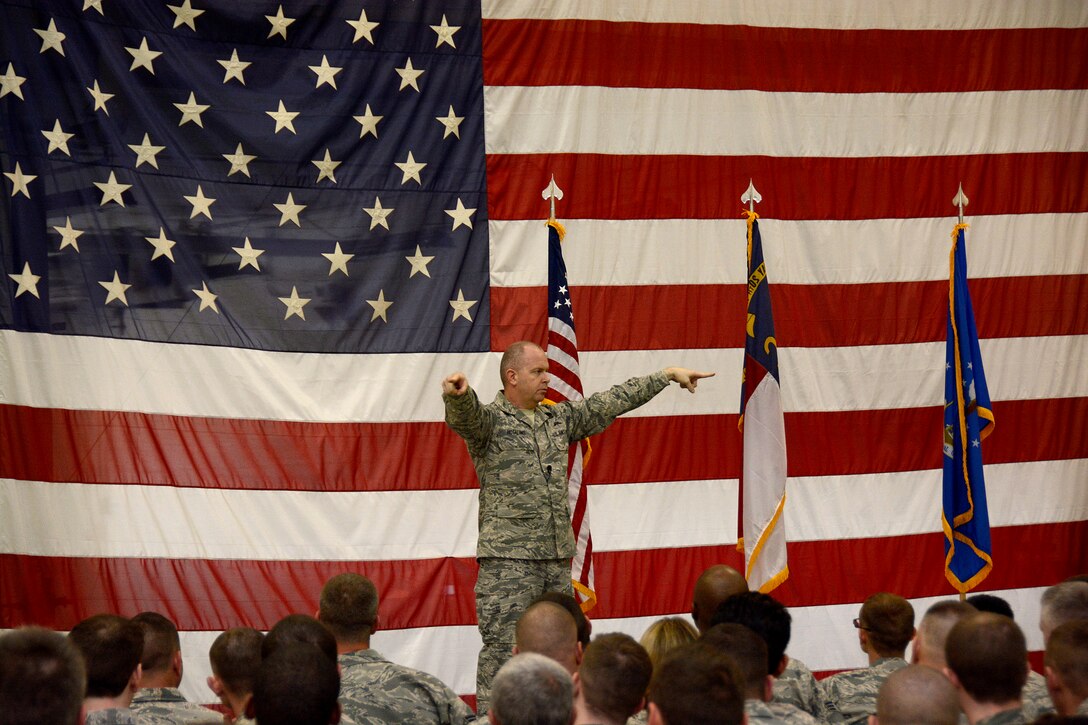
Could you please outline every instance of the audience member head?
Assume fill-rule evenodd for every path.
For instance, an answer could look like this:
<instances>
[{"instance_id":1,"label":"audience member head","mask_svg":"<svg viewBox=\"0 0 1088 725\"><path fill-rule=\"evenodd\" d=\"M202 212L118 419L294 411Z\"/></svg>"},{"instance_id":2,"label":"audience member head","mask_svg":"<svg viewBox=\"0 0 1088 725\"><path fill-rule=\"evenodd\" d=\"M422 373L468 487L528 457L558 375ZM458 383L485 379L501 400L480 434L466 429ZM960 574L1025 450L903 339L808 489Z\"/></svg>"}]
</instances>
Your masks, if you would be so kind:
<instances>
[{"instance_id":1,"label":"audience member head","mask_svg":"<svg viewBox=\"0 0 1088 725\"><path fill-rule=\"evenodd\" d=\"M255 629L246 627L241 627L228 630L220 634L213 643L209 652L209 658L213 674L207 678L208 687L237 715L243 714L254 687L261 661L261 647L265 635Z\"/></svg>"},{"instance_id":2,"label":"audience member head","mask_svg":"<svg viewBox=\"0 0 1088 725\"><path fill-rule=\"evenodd\" d=\"M515 655L502 666L493 679L488 717L492 725L570 725L573 712L573 682L570 674L554 660L541 654L528 652Z\"/></svg>"},{"instance_id":3,"label":"audience member head","mask_svg":"<svg viewBox=\"0 0 1088 725\"><path fill-rule=\"evenodd\" d=\"M791 616L785 607L771 596L760 592L748 592L731 596L721 604L711 620L712 626L730 622L744 625L758 634L766 642L768 651L768 674L778 677L789 662L785 652L791 636Z\"/></svg>"},{"instance_id":4,"label":"audience member head","mask_svg":"<svg viewBox=\"0 0 1088 725\"><path fill-rule=\"evenodd\" d=\"M86 676L82 659L76 647L61 634L39 627L23 627L0 635L0 725L72 725L77 722L84 697Z\"/></svg>"},{"instance_id":5,"label":"audience member head","mask_svg":"<svg viewBox=\"0 0 1088 725\"><path fill-rule=\"evenodd\" d=\"M877 700L877 712L874 721L882 725L957 725L961 713L955 688L942 673L930 667L915 665L909 665L890 674L880 688Z\"/></svg>"},{"instance_id":6,"label":"audience member head","mask_svg":"<svg viewBox=\"0 0 1088 725\"><path fill-rule=\"evenodd\" d=\"M578 640L581 644L584 651L591 641L592 624L586 616L578 602L572 595L556 591L546 591L535 599L532 603L543 601L553 602L562 606L568 610L574 618L577 626Z\"/></svg>"},{"instance_id":7,"label":"audience member head","mask_svg":"<svg viewBox=\"0 0 1088 725\"><path fill-rule=\"evenodd\" d=\"M912 655L913 662L941 671L946 666L945 653L945 643L949 632L957 621L977 611L972 605L955 600L943 600L935 603L927 610L918 625Z\"/></svg>"},{"instance_id":8,"label":"audience member head","mask_svg":"<svg viewBox=\"0 0 1088 725\"><path fill-rule=\"evenodd\" d=\"M578 694L577 703L582 718L613 723L623 723L642 708L653 668L649 655L641 645L627 634L614 633L597 636L585 650L582 664L574 677Z\"/></svg>"},{"instance_id":9,"label":"audience member head","mask_svg":"<svg viewBox=\"0 0 1088 725\"><path fill-rule=\"evenodd\" d=\"M980 612L989 612L1009 617L1011 619L1015 619L1012 607L1005 599L995 595L984 593L969 595L965 601L975 609Z\"/></svg>"},{"instance_id":10,"label":"audience member head","mask_svg":"<svg viewBox=\"0 0 1088 725\"><path fill-rule=\"evenodd\" d=\"M323 587L320 597L318 618L332 633L342 649L369 647L369 641L378 624L379 595L374 583L365 576L348 572L332 577Z\"/></svg>"},{"instance_id":11,"label":"audience member head","mask_svg":"<svg viewBox=\"0 0 1088 725\"><path fill-rule=\"evenodd\" d=\"M654 621L645 631L640 639L640 643L647 651L655 668L667 653L676 647L696 641L698 637L698 632L686 619L679 617L666 617Z\"/></svg>"},{"instance_id":12,"label":"audience member head","mask_svg":"<svg viewBox=\"0 0 1088 725\"><path fill-rule=\"evenodd\" d=\"M297 641L282 641L262 660L254 686L252 710L259 725L328 725L339 721L340 711L338 701L340 678L336 663L317 647L309 643Z\"/></svg>"},{"instance_id":13,"label":"audience member head","mask_svg":"<svg viewBox=\"0 0 1088 725\"><path fill-rule=\"evenodd\" d=\"M1084 701L1088 700L1088 618L1064 623L1053 630L1047 642L1045 656L1045 670L1048 690L1056 710L1060 715L1073 715Z\"/></svg>"},{"instance_id":14,"label":"audience member head","mask_svg":"<svg viewBox=\"0 0 1088 725\"><path fill-rule=\"evenodd\" d=\"M700 642L694 642L672 649L654 670L649 689L649 725L701 725L705 723L715 723L721 725L736 725L744 721L744 686L743 677L731 658L714 648Z\"/></svg>"},{"instance_id":15,"label":"audience member head","mask_svg":"<svg viewBox=\"0 0 1088 725\"><path fill-rule=\"evenodd\" d=\"M68 638L82 654L87 677L86 698L116 699L121 706L127 706L138 688L140 680L140 662L143 644L143 634L138 624L117 615L109 614L99 614L81 621L69 632Z\"/></svg>"},{"instance_id":16,"label":"audience member head","mask_svg":"<svg viewBox=\"0 0 1088 725\"><path fill-rule=\"evenodd\" d=\"M885 592L880 592L867 598L862 606L856 623L862 648L873 657L903 657L907 646L914 636L914 611L912 605L903 597Z\"/></svg>"},{"instance_id":17,"label":"audience member head","mask_svg":"<svg viewBox=\"0 0 1088 725\"><path fill-rule=\"evenodd\" d=\"M766 642L755 632L746 626L735 623L723 623L712 627L703 634L700 641L731 657L734 661L744 679L745 698L763 701L770 701L773 687L773 679L768 672L768 659Z\"/></svg>"},{"instance_id":18,"label":"audience member head","mask_svg":"<svg viewBox=\"0 0 1088 725\"><path fill-rule=\"evenodd\" d=\"M1044 591L1041 599L1040 626L1045 643L1049 638L1051 632L1060 625L1070 621L1088 619L1088 582L1078 581L1066 581L1050 587Z\"/></svg>"},{"instance_id":19,"label":"audience member head","mask_svg":"<svg viewBox=\"0 0 1088 725\"><path fill-rule=\"evenodd\" d=\"M262 661L267 658L279 648L289 643L304 643L312 645L324 654L335 664L337 660L337 650L336 641L330 630L315 618L301 614L293 614L285 617L275 624L262 641L261 650Z\"/></svg>"},{"instance_id":20,"label":"audience member head","mask_svg":"<svg viewBox=\"0 0 1088 725\"><path fill-rule=\"evenodd\" d=\"M741 573L727 565L719 564L710 567L701 573L694 586L692 596L692 617L699 632L703 633L712 626L711 621L719 605L733 595L749 591L747 582Z\"/></svg>"},{"instance_id":21,"label":"audience member head","mask_svg":"<svg viewBox=\"0 0 1088 725\"><path fill-rule=\"evenodd\" d=\"M141 688L161 687L175 688L179 686L183 675L183 667L178 630L173 622L158 612L145 611L133 617L131 621L139 625L143 634L143 647L141 659L142 674Z\"/></svg>"},{"instance_id":22,"label":"audience member head","mask_svg":"<svg viewBox=\"0 0 1088 725\"><path fill-rule=\"evenodd\" d=\"M963 618L953 626L947 637L945 652L948 674L954 685L974 703L1000 705L1019 703L1028 672L1026 643L1023 633L1015 622L1007 617L991 613L975 613ZM961 706L967 707L961 695Z\"/></svg>"},{"instance_id":23,"label":"audience member head","mask_svg":"<svg viewBox=\"0 0 1088 725\"><path fill-rule=\"evenodd\" d=\"M530 605L517 621L515 629L515 653L537 653L550 658L562 665L569 673L577 672L582 651L577 636L577 626L574 618L567 609L560 605L549 601L542 601Z\"/></svg>"}]
</instances>

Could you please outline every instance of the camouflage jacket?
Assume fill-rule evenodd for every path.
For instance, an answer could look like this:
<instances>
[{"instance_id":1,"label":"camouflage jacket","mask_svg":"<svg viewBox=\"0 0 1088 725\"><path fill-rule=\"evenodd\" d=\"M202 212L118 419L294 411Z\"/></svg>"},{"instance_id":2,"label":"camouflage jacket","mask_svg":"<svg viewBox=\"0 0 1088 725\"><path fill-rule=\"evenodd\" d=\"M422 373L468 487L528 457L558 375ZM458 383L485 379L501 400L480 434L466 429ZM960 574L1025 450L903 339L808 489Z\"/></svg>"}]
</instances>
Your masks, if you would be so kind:
<instances>
[{"instance_id":1,"label":"camouflage jacket","mask_svg":"<svg viewBox=\"0 0 1088 725\"><path fill-rule=\"evenodd\" d=\"M905 659L894 657L880 659L867 668L839 673L820 682L819 687L822 694L823 708L821 719L829 723L864 723L870 714L875 714L877 694L884 680L893 672L907 665Z\"/></svg>"},{"instance_id":2,"label":"camouflage jacket","mask_svg":"<svg viewBox=\"0 0 1088 725\"><path fill-rule=\"evenodd\" d=\"M131 708L110 708L106 709L96 710L87 713L84 721L85 725L138 725L136 717Z\"/></svg>"},{"instance_id":3,"label":"camouflage jacket","mask_svg":"<svg viewBox=\"0 0 1088 725\"><path fill-rule=\"evenodd\" d=\"M819 693L816 679L809 668L801 661L791 657L788 662L787 666L780 676L776 678L773 687L773 702L791 705L815 717L819 717L821 713L821 697Z\"/></svg>"},{"instance_id":4,"label":"camouflage jacket","mask_svg":"<svg viewBox=\"0 0 1088 725\"><path fill-rule=\"evenodd\" d=\"M817 725L819 721L809 714L791 705L783 703L767 702L748 698L745 703L745 711L748 717L749 725L756 723L769 723L789 725Z\"/></svg>"},{"instance_id":5,"label":"camouflage jacket","mask_svg":"<svg viewBox=\"0 0 1088 725\"><path fill-rule=\"evenodd\" d=\"M459 725L473 721L475 717L468 705L447 686L432 675L390 662L373 649L367 649L339 655L338 660L342 670L339 700L345 717L356 725L395 723L406 725Z\"/></svg>"},{"instance_id":6,"label":"camouflage jacket","mask_svg":"<svg viewBox=\"0 0 1088 725\"><path fill-rule=\"evenodd\" d=\"M1022 692L1022 712L1026 722L1033 722L1040 716L1055 711L1046 683L1046 678L1034 671L1029 669L1028 677Z\"/></svg>"},{"instance_id":7,"label":"camouflage jacket","mask_svg":"<svg viewBox=\"0 0 1088 725\"><path fill-rule=\"evenodd\" d=\"M131 703L132 710L141 725L222 725L224 719L221 714L197 704L187 701L177 688L145 688L137 691Z\"/></svg>"},{"instance_id":8,"label":"camouflage jacket","mask_svg":"<svg viewBox=\"0 0 1088 725\"><path fill-rule=\"evenodd\" d=\"M478 556L537 560L572 558L575 552L566 480L569 444L601 432L618 416L644 404L669 385L663 370L649 376L634 378L580 401L538 406L532 420L506 399L501 390L491 404L483 405L471 388L462 396L444 396L447 424L465 440L480 483Z\"/></svg>"}]
</instances>

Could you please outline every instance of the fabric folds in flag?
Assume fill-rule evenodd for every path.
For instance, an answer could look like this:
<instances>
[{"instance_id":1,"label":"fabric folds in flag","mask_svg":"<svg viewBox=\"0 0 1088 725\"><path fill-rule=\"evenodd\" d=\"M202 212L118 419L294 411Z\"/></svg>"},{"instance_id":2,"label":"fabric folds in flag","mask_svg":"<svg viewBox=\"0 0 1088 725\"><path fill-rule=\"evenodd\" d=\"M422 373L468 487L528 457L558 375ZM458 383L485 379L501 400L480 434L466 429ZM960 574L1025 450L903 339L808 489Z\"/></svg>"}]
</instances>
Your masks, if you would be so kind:
<instances>
[{"instance_id":1,"label":"fabric folds in flag","mask_svg":"<svg viewBox=\"0 0 1088 725\"><path fill-rule=\"evenodd\" d=\"M787 458L777 350L769 285L758 224L758 214L748 211L748 276L746 336L742 385L740 426L743 434L743 457L740 489L741 505L741 534L743 538L746 578L752 591L770 592L788 578L784 509L786 498Z\"/></svg>"},{"instance_id":2,"label":"fabric folds in flag","mask_svg":"<svg viewBox=\"0 0 1088 725\"><path fill-rule=\"evenodd\" d=\"M993 566L989 521L984 476L982 443L992 432L995 421L985 376L972 304L968 286L965 225L961 223L953 230L950 268L945 382L942 528L945 539L945 567L947 580L962 594L979 585L989 574Z\"/></svg>"}]
</instances>

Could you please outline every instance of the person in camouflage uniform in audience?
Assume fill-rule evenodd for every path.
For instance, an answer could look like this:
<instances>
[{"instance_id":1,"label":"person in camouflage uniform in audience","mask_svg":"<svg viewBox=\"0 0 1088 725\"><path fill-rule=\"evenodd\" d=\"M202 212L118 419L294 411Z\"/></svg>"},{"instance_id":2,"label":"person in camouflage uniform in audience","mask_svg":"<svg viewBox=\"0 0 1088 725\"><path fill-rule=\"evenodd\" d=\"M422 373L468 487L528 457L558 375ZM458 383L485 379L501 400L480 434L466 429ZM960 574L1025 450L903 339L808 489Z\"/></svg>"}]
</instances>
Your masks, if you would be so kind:
<instances>
[{"instance_id":1,"label":"person in camouflage uniform in audience","mask_svg":"<svg viewBox=\"0 0 1088 725\"><path fill-rule=\"evenodd\" d=\"M180 692L179 688L183 674L183 666L179 634L173 622L157 612L142 612L130 620L140 626L143 633L143 645L141 661L142 675L140 686L132 701L131 707L142 725L221 725L223 721L222 715L200 705L188 701Z\"/></svg>"},{"instance_id":2,"label":"person in camouflage uniform in audience","mask_svg":"<svg viewBox=\"0 0 1088 725\"><path fill-rule=\"evenodd\" d=\"M477 706L480 713L487 711L490 683L499 667L511 656L516 620L536 596L551 589L572 594L570 560L576 552L568 500L567 465L570 444L601 432L618 416L646 403L674 381L693 393L699 379L713 375L674 367L628 381L580 401L541 406L549 386L548 357L538 345L525 341L512 344L501 357L500 372L503 388L490 404L482 404L463 373L454 373L441 381L447 424L465 441L480 483L478 558L479 570L475 593L478 622L483 644L477 666Z\"/></svg>"},{"instance_id":3,"label":"person in camouflage uniform in audience","mask_svg":"<svg viewBox=\"0 0 1088 725\"><path fill-rule=\"evenodd\" d=\"M237 627L224 632L216 638L209 651L209 660L213 674L207 678L208 687L232 713L234 725L251 725L255 722L246 715L261 662L261 651L264 635L255 629L247 627Z\"/></svg>"},{"instance_id":4,"label":"person in camouflage uniform in audience","mask_svg":"<svg viewBox=\"0 0 1088 725\"><path fill-rule=\"evenodd\" d=\"M86 714L85 725L137 725L136 715L129 706L139 686L141 674L140 665L143 637L140 627L132 621L114 614L99 614L81 621L67 634L68 639L82 655L86 674L86 688L83 708Z\"/></svg>"},{"instance_id":5,"label":"person in camouflage uniform in audience","mask_svg":"<svg viewBox=\"0 0 1088 725\"><path fill-rule=\"evenodd\" d=\"M947 663L946 674L956 689L961 707L971 725L1016 725L1029 722L1022 712L1021 694L1027 675L1028 668L1026 643L1023 633L1013 620L1008 617L988 612L980 612L963 618L954 625L947 638L945 652Z\"/></svg>"},{"instance_id":6,"label":"person in camouflage uniform in audience","mask_svg":"<svg viewBox=\"0 0 1088 725\"><path fill-rule=\"evenodd\" d=\"M822 719L830 723L862 723L875 712L878 692L885 679L893 672L908 665L904 657L906 648L915 634L913 608L907 600L897 595L883 592L871 596L863 603L859 617L853 621L858 633L860 647L868 656L869 664L867 668L840 673L819 682L823 703Z\"/></svg>"},{"instance_id":7,"label":"person in camouflage uniform in audience","mask_svg":"<svg viewBox=\"0 0 1088 725\"><path fill-rule=\"evenodd\" d=\"M897 670L887 677L879 690L876 709L876 721L872 725L958 725L962 716L956 691L949 680L940 671L928 666L913 664Z\"/></svg>"},{"instance_id":8,"label":"person in camouflage uniform in audience","mask_svg":"<svg viewBox=\"0 0 1088 725\"><path fill-rule=\"evenodd\" d=\"M336 641L341 677L339 702L345 720L360 725L371 723L402 723L414 725L462 725L475 719L471 709L446 685L430 674L390 662L370 647L370 638L378 625L378 592L372 581L356 573L344 573L331 578L321 591L318 619L331 632Z\"/></svg>"}]
</instances>

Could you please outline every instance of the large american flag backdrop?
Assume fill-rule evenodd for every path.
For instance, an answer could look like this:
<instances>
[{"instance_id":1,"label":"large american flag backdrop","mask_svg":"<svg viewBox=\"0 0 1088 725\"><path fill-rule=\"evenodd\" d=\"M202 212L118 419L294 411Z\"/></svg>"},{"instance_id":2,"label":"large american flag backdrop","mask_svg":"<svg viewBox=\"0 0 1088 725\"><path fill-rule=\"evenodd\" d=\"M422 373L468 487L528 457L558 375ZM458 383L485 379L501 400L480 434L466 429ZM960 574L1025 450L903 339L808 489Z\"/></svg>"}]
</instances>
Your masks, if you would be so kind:
<instances>
[{"instance_id":1,"label":"large american flag backdrop","mask_svg":"<svg viewBox=\"0 0 1088 725\"><path fill-rule=\"evenodd\" d=\"M472 692L477 641L473 600L477 489L467 451L443 423L439 379L461 369L485 398L498 389L498 353L516 339L547 340L547 204L540 196L552 173L566 194L559 207L586 392L671 364L718 371L693 397L673 387L599 436L587 471L596 574L595 631L641 632L652 618L689 610L691 582L710 563L742 564L735 546L741 436L737 428L745 307L745 227L739 197L753 178L774 299L788 447L789 580L775 591L795 616L791 653L820 673L864 664L849 622L868 593L889 589L924 605L953 593L944 576L941 524L942 384L949 248L957 184L970 196L971 287L998 427L984 449L995 567L982 586L1011 600L1035 650L1040 589L1088 566L1088 4L1067 0L1028 3L780 0L748 3L499 0L432 3L5 0L0 14L0 215L0 628L35 622L64 630L92 612L160 610L183 629L189 696L205 700L206 649L219 630L240 624L266 628L288 612L313 612L322 581L345 568L369 574L383 592L378 650Z\"/></svg>"}]
</instances>

